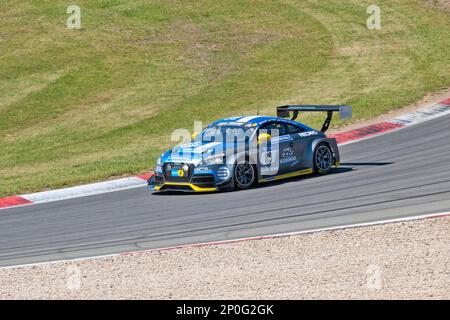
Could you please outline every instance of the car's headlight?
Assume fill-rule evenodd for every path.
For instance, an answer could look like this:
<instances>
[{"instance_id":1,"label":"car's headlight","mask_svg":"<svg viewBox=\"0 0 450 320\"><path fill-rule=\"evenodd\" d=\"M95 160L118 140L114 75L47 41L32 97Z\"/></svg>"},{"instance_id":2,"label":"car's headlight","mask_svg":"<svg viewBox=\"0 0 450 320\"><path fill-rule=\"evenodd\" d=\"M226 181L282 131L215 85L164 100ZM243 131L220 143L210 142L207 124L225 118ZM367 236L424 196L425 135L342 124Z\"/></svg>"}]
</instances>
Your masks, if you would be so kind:
<instances>
[{"instance_id":1,"label":"car's headlight","mask_svg":"<svg viewBox=\"0 0 450 320\"><path fill-rule=\"evenodd\" d=\"M162 166L162 161L161 157L159 157L156 164L158 166Z\"/></svg>"}]
</instances>

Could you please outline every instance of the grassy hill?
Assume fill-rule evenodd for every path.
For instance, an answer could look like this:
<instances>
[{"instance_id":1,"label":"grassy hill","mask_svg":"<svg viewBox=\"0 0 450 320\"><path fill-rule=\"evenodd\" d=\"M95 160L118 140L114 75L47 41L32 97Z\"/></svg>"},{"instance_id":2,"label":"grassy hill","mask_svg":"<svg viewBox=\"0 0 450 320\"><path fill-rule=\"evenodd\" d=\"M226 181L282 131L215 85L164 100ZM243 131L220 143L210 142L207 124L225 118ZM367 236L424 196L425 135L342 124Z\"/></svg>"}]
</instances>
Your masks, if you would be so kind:
<instances>
[{"instance_id":1,"label":"grassy hill","mask_svg":"<svg viewBox=\"0 0 450 320\"><path fill-rule=\"evenodd\" d=\"M2 0L0 8L0 196L15 194L105 179L109 177L142 172L153 166L156 157L171 145L170 134L176 128L193 129L193 120L200 120L206 123L224 116L261 113L274 114L276 105L287 103L351 103L354 107L355 121L382 113L417 100L426 93L450 85L450 13L435 8L426 1L397 0L376 2L382 9L382 30L367 30L367 6L374 1L335 0L232 0L222 1L200 0L140 0L14 1ZM66 29L67 6L74 3L81 7L81 30ZM318 125L318 118L308 117L306 123Z\"/></svg>"}]
</instances>

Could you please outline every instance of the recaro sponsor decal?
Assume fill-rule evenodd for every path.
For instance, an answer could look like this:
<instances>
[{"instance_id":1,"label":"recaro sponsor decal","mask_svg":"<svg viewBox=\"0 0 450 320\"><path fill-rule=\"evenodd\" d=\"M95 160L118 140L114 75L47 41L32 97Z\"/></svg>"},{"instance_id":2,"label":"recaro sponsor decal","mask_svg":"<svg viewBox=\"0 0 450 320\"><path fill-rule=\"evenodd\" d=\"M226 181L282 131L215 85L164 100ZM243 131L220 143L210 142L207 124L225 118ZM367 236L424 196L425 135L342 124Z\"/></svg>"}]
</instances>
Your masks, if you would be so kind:
<instances>
[{"instance_id":1,"label":"recaro sponsor decal","mask_svg":"<svg viewBox=\"0 0 450 320\"><path fill-rule=\"evenodd\" d=\"M318 132L316 131L308 131L299 133L297 134L301 137L307 137L311 136L318 135Z\"/></svg>"}]
</instances>

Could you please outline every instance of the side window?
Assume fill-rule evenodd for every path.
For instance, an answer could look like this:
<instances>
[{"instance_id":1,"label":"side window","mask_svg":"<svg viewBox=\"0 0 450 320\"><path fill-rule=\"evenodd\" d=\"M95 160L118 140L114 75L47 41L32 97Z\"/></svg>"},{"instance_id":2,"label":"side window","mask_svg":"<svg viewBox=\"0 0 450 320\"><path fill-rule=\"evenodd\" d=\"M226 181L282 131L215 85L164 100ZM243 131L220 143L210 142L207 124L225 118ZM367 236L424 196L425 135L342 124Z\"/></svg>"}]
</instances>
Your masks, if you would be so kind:
<instances>
[{"instance_id":1,"label":"side window","mask_svg":"<svg viewBox=\"0 0 450 320\"><path fill-rule=\"evenodd\" d=\"M285 124L275 122L271 122L261 127L261 129L266 130L268 131L266 132L272 135L272 130L278 130L279 137L280 136L285 135L289 133L288 128Z\"/></svg>"},{"instance_id":2,"label":"side window","mask_svg":"<svg viewBox=\"0 0 450 320\"><path fill-rule=\"evenodd\" d=\"M273 123L269 123L264 125L259 129L265 131L269 134L271 134L271 132L273 128Z\"/></svg>"},{"instance_id":3,"label":"side window","mask_svg":"<svg viewBox=\"0 0 450 320\"><path fill-rule=\"evenodd\" d=\"M280 135L280 136L289 134L287 125L283 124L277 124L279 125Z\"/></svg>"},{"instance_id":4,"label":"side window","mask_svg":"<svg viewBox=\"0 0 450 320\"><path fill-rule=\"evenodd\" d=\"M288 124L287 127L287 129L289 134L293 134L302 132L306 131L303 128L296 126Z\"/></svg>"}]
</instances>

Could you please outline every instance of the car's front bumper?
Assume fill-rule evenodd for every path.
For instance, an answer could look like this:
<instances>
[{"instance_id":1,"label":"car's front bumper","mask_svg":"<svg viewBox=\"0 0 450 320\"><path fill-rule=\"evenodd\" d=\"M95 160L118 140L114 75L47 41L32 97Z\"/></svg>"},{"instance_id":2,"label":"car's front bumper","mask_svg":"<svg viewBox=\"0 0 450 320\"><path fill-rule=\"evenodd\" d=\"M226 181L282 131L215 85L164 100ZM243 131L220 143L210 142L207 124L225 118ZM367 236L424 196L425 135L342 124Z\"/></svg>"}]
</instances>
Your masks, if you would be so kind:
<instances>
[{"instance_id":1,"label":"car's front bumper","mask_svg":"<svg viewBox=\"0 0 450 320\"><path fill-rule=\"evenodd\" d=\"M231 176L232 166L222 165L213 165L206 168L201 168L203 170L198 170L199 168L194 168L193 173L188 176L183 178L175 177L170 177L167 172L163 173L163 171L155 171L155 175L147 181L150 190L160 192L165 191L188 192L212 192L231 189L233 188L233 180ZM228 170L228 175L224 177L220 175L220 172L225 166Z\"/></svg>"},{"instance_id":2,"label":"car's front bumper","mask_svg":"<svg viewBox=\"0 0 450 320\"><path fill-rule=\"evenodd\" d=\"M205 188L191 183L171 182L166 182L161 185L154 186L153 191L167 191L188 192L212 192L220 190L216 187Z\"/></svg>"}]
</instances>

